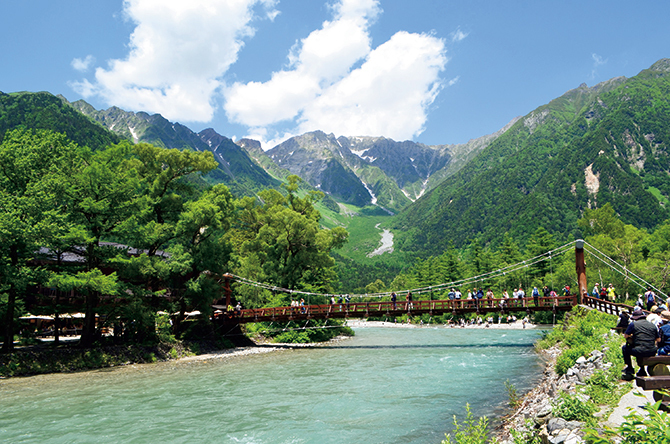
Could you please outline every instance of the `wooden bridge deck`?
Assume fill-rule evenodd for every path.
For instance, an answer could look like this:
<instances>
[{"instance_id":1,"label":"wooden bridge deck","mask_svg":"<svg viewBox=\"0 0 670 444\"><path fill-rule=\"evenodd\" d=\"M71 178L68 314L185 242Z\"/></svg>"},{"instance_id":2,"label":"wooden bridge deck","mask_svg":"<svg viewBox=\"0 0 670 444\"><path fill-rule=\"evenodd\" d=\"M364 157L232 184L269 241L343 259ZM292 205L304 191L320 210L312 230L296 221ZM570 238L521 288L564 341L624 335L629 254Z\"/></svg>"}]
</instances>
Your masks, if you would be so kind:
<instances>
[{"instance_id":1,"label":"wooden bridge deck","mask_svg":"<svg viewBox=\"0 0 670 444\"><path fill-rule=\"evenodd\" d=\"M382 317L386 316L391 317L409 314L413 316L425 314L438 315L449 313L456 315L461 315L469 313L500 313L505 314L518 311L534 312L539 311L569 311L577 302L577 296L548 297L531 298L513 299L502 299L420 300L412 301L409 307L406 301L393 302L389 301L355 302L338 304L312 305L307 305L300 307L274 307L251 309L243 309L238 313L232 312L220 314L216 319L221 321L240 324L257 322L290 321L296 321L312 319L329 319Z\"/></svg>"}]
</instances>

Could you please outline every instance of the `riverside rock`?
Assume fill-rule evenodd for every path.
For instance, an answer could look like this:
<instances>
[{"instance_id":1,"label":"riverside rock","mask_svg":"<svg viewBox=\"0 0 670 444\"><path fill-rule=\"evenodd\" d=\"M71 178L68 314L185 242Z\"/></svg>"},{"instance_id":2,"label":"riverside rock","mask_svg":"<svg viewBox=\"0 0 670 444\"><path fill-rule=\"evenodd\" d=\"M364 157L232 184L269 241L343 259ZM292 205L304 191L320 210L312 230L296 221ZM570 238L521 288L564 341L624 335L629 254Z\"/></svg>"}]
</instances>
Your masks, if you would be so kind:
<instances>
[{"instance_id":1,"label":"riverside rock","mask_svg":"<svg viewBox=\"0 0 670 444\"><path fill-rule=\"evenodd\" d=\"M564 418L552 417L553 411L553 406L557 401L560 393L565 392L577 397L580 401L585 402L589 400L588 396L577 392L576 388L595 373L600 368L607 368L613 364L603 362L606 353L596 350L587 357L581 357L576 361L574 366L568 369L565 375L559 377L554 370L555 360L560 351L556 346L542 352L547 360L546 368L543 374L543 381L523 398L520 408L501 426L502 430L498 434L498 438L503 442L515 442L509 438L509 430L528 430L525 418L532 418L536 429L530 433L540 437L544 444L572 444L583 443L583 423L578 421L568 421Z\"/></svg>"}]
</instances>

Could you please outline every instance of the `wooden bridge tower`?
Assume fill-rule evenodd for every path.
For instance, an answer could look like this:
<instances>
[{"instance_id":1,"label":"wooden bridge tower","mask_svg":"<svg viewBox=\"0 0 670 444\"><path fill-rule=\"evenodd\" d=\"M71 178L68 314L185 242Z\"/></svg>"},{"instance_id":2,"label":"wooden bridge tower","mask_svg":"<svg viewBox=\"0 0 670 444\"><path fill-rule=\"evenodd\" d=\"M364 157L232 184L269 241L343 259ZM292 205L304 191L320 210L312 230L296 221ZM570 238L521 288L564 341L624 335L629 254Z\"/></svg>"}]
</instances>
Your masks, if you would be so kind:
<instances>
[{"instance_id":1,"label":"wooden bridge tower","mask_svg":"<svg viewBox=\"0 0 670 444\"><path fill-rule=\"evenodd\" d=\"M582 303L582 297L588 294L586 272L586 266L584 258L584 241L580 239L575 242L575 253L576 269L578 285L577 303L580 304Z\"/></svg>"}]
</instances>

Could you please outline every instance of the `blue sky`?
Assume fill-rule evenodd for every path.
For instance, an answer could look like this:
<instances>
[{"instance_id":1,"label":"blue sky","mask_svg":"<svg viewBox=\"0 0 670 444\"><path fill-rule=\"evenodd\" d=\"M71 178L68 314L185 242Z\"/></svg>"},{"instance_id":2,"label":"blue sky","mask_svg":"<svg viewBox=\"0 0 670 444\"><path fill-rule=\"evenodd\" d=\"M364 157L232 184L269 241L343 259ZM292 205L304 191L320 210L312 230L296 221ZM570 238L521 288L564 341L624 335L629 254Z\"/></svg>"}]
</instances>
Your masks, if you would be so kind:
<instances>
[{"instance_id":1,"label":"blue sky","mask_svg":"<svg viewBox=\"0 0 670 444\"><path fill-rule=\"evenodd\" d=\"M548 1L328 0L100 0L27 0L3 2L0 18L0 50L3 62L0 72L0 92L48 91L73 101L83 98L99 110L114 105L127 110L159 113L196 131L209 127L230 138L252 137L264 141L266 149L290 136L317 129L345 136L382 136L431 144L460 143L498 130L516 116L523 115L584 82L590 86L616 76L632 77L661 58L670 57L670 1Z\"/></svg>"}]
</instances>

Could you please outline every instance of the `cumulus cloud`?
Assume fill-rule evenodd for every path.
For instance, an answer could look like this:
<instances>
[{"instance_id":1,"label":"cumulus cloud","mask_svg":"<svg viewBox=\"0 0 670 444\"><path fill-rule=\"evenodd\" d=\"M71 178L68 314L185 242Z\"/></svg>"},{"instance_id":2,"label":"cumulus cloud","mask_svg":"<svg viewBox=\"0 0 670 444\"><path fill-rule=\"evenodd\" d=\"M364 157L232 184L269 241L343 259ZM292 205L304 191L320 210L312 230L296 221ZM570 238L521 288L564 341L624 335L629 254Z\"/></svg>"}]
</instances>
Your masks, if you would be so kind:
<instances>
[{"instance_id":1,"label":"cumulus cloud","mask_svg":"<svg viewBox=\"0 0 670 444\"><path fill-rule=\"evenodd\" d=\"M398 140L408 139L422 132L427 118L428 107L434 100L441 87L439 76L446 62L443 42L429 35L398 32L389 40L371 52L361 67L352 71L348 76L324 89L317 99L305 105L299 127L301 132L319 129L341 135L382 135Z\"/></svg>"},{"instance_id":2,"label":"cumulus cloud","mask_svg":"<svg viewBox=\"0 0 670 444\"><path fill-rule=\"evenodd\" d=\"M315 31L292 48L289 55L289 69L273 73L270 80L266 82L235 83L225 91L226 102L224 106L228 117L233 121L250 126L269 125L283 120L292 119L311 101L319 95L324 84L328 85L347 74L351 66L370 52L370 37L367 31L370 21L375 19L379 11L377 1L344 0L333 7L334 20L324 22L321 28Z\"/></svg>"},{"instance_id":3,"label":"cumulus cloud","mask_svg":"<svg viewBox=\"0 0 670 444\"><path fill-rule=\"evenodd\" d=\"M210 121L214 112L213 97L221 85L220 78L237 59L237 55L243 46L243 39L252 36L254 31L250 24L254 16L254 7L261 5L265 10L268 18L273 19L277 13L274 7L276 0L147 0L124 0L124 15L137 25L130 37L128 56L122 60L111 60L107 68L96 68L95 82L84 81L72 83L72 87L85 96L98 95L108 102L128 109L162 113L167 119L187 121Z\"/></svg>"},{"instance_id":4,"label":"cumulus cloud","mask_svg":"<svg viewBox=\"0 0 670 444\"><path fill-rule=\"evenodd\" d=\"M123 0L124 16L135 25L128 44L128 53L125 58L108 61L106 66L97 68L93 77L69 84L84 97L100 97L108 103L128 110L160 113L169 120L187 122L210 122L221 104L229 122L240 124L248 129L248 135L264 141L279 141L296 134L317 129L342 135L382 135L397 139L412 138L423 131L429 109L440 89L451 84L440 77L447 63L445 41L432 35L400 31L384 42L373 47L370 28L382 13L379 0L336 0L328 6L332 17L288 49L286 69L269 74L268 81L224 83L224 77L235 63L246 39L252 37L258 19L272 20L280 13L275 0ZM84 73L94 62L92 56L71 61L73 68ZM446 40L459 41L468 35L459 30Z\"/></svg>"},{"instance_id":5,"label":"cumulus cloud","mask_svg":"<svg viewBox=\"0 0 670 444\"><path fill-rule=\"evenodd\" d=\"M87 71L91 65L95 62L95 58L91 55L87 55L85 59L74 58L71 63L71 65L74 69L78 71L83 72Z\"/></svg>"},{"instance_id":6,"label":"cumulus cloud","mask_svg":"<svg viewBox=\"0 0 670 444\"><path fill-rule=\"evenodd\" d=\"M427 110L442 86L440 74L447 62L444 41L430 35L399 32L386 42L372 49L369 27L382 11L377 0L342 0L333 7L333 20L324 22L320 29L314 31L290 50L288 69L273 73L267 82L235 83L225 90L225 111L230 120L253 128L250 133L268 135L275 141L292 134L319 129L339 135L382 135L393 138L406 139L421 133L427 118ZM297 121L294 131L281 135L271 129L274 124Z\"/></svg>"}]
</instances>

